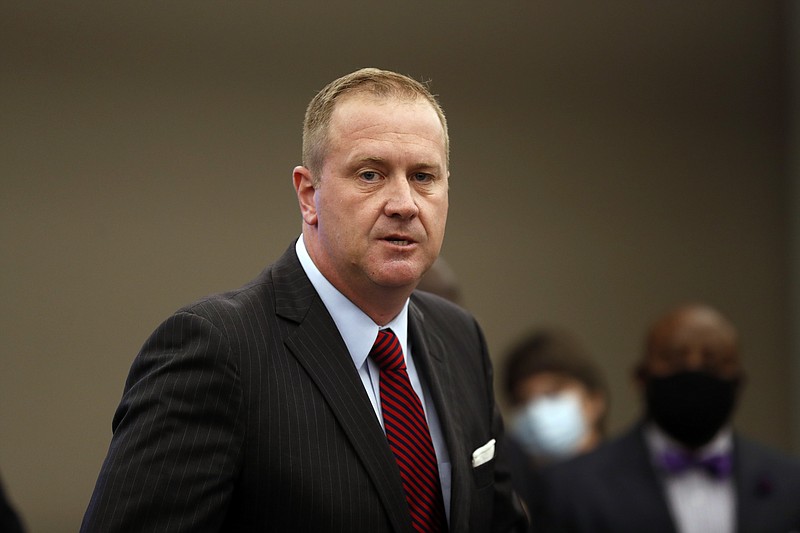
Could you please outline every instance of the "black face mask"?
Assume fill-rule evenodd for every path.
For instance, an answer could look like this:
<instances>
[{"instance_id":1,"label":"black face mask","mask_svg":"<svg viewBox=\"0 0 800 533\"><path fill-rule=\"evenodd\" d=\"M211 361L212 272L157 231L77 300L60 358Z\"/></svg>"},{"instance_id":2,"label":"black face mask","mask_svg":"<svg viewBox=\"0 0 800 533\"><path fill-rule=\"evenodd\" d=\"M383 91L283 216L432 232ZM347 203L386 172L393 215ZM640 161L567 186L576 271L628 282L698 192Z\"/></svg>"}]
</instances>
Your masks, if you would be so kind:
<instances>
[{"instance_id":1,"label":"black face mask","mask_svg":"<svg viewBox=\"0 0 800 533\"><path fill-rule=\"evenodd\" d=\"M697 448L709 442L729 419L733 411L740 383L739 379L723 379L704 372L688 371L664 377L645 376L645 391L647 414L658 426L674 439L690 448Z\"/></svg>"}]
</instances>

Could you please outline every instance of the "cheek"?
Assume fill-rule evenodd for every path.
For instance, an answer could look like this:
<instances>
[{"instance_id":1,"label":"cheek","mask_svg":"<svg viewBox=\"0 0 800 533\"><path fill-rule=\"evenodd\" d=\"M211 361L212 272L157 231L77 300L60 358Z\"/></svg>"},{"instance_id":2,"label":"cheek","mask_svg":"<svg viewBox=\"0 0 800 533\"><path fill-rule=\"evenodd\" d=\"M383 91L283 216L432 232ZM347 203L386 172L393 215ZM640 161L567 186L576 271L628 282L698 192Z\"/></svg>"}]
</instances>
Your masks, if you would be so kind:
<instances>
[{"instance_id":1,"label":"cheek","mask_svg":"<svg viewBox=\"0 0 800 533\"><path fill-rule=\"evenodd\" d=\"M424 208L426 226L429 232L431 237L438 236L440 240L443 235L445 230L448 212L447 196L443 198L434 199Z\"/></svg>"},{"instance_id":2,"label":"cheek","mask_svg":"<svg viewBox=\"0 0 800 533\"><path fill-rule=\"evenodd\" d=\"M331 246L339 247L342 241L347 235L347 228L342 226L348 221L340 219L339 209L336 204L330 204L327 199L323 199L317 203L317 214L318 226L321 236L328 241Z\"/></svg>"},{"instance_id":3,"label":"cheek","mask_svg":"<svg viewBox=\"0 0 800 533\"><path fill-rule=\"evenodd\" d=\"M587 396L583 398L582 405L582 412L588 426L594 425L599 417L600 412L598 404L593 401L592 398Z\"/></svg>"}]
</instances>

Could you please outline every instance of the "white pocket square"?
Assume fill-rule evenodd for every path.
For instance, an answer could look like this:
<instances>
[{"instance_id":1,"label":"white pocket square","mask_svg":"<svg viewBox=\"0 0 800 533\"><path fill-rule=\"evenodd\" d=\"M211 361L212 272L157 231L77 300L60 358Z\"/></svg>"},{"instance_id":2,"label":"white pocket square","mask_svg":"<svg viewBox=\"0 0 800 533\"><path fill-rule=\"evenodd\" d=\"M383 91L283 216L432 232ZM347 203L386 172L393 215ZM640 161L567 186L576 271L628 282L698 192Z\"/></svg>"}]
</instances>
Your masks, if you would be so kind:
<instances>
[{"instance_id":1,"label":"white pocket square","mask_svg":"<svg viewBox=\"0 0 800 533\"><path fill-rule=\"evenodd\" d=\"M493 459L495 454L495 439L491 439L484 445L475 450L472 455L472 466L475 468Z\"/></svg>"}]
</instances>

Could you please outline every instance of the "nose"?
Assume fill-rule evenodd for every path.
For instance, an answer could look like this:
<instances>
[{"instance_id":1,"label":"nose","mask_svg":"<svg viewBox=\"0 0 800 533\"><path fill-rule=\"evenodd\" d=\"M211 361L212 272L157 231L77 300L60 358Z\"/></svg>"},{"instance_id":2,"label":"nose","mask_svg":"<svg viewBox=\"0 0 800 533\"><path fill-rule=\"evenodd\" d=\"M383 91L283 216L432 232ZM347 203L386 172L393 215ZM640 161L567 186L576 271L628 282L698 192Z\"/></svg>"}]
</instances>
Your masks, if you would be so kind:
<instances>
[{"instance_id":1,"label":"nose","mask_svg":"<svg viewBox=\"0 0 800 533\"><path fill-rule=\"evenodd\" d=\"M390 179L387 183L387 187L385 188L386 198L384 209L386 215L390 217L397 217L405 219L411 219L417 216L419 209L416 200L416 193L412 185L408 179L403 176Z\"/></svg>"},{"instance_id":2,"label":"nose","mask_svg":"<svg viewBox=\"0 0 800 533\"><path fill-rule=\"evenodd\" d=\"M685 356L685 361L684 361L686 369L692 371L699 371L705 369L706 363L704 353L702 349L698 348L694 348L689 350L688 350Z\"/></svg>"}]
</instances>

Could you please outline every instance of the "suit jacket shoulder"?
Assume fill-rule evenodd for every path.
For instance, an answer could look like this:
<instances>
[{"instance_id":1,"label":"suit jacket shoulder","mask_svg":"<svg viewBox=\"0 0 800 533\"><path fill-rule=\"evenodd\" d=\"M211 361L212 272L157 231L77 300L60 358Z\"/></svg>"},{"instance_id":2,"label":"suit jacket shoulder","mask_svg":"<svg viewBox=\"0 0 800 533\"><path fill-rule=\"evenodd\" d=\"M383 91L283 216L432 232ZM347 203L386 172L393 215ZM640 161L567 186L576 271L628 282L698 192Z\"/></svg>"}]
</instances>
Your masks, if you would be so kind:
<instances>
[{"instance_id":1,"label":"suit jacket shoulder","mask_svg":"<svg viewBox=\"0 0 800 533\"><path fill-rule=\"evenodd\" d=\"M164 321L145 342L133 363L113 423L113 438L82 525L82 531L246 531L250 530L359 532L408 531L403 514L405 500L388 445L336 327L303 271L292 247L279 260L242 288L204 298L183 308Z\"/></svg>"}]
</instances>

